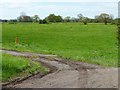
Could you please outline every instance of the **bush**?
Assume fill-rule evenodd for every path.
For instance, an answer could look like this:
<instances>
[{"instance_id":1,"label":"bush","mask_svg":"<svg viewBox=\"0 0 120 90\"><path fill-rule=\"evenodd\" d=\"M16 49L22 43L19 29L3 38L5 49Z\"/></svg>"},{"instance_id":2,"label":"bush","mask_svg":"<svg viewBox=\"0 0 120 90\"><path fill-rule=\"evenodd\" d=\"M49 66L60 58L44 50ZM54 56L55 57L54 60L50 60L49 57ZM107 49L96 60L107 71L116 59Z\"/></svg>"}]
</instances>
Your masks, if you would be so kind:
<instances>
[{"instance_id":1,"label":"bush","mask_svg":"<svg viewBox=\"0 0 120 90\"><path fill-rule=\"evenodd\" d=\"M8 23L11 24L16 24L17 22L17 20L9 20Z\"/></svg>"},{"instance_id":2,"label":"bush","mask_svg":"<svg viewBox=\"0 0 120 90\"><path fill-rule=\"evenodd\" d=\"M44 21L40 19L39 22L39 24L42 24L43 22Z\"/></svg>"},{"instance_id":3,"label":"bush","mask_svg":"<svg viewBox=\"0 0 120 90\"><path fill-rule=\"evenodd\" d=\"M41 20L40 18L39 23L40 24L48 24L46 20L45 19Z\"/></svg>"}]
</instances>

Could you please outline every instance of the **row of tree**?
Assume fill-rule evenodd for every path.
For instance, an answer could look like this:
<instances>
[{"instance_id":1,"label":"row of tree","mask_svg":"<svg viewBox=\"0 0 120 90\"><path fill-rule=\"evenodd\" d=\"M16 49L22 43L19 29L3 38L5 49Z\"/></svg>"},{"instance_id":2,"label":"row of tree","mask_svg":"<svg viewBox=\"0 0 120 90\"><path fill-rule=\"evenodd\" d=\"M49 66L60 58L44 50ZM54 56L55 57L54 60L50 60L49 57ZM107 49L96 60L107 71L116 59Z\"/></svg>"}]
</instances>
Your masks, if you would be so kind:
<instances>
[{"instance_id":1,"label":"row of tree","mask_svg":"<svg viewBox=\"0 0 120 90\"><path fill-rule=\"evenodd\" d=\"M117 20L119 19L115 18L117 19L113 19L113 16L109 14L105 13L101 13L100 15L96 15L94 19L83 16L82 14L79 14L78 13L77 18L68 16L64 18L61 17L63 16L52 14L48 14L50 15L44 18L45 19L40 19L38 15L35 15L31 17L26 15L23 11L20 16L15 20L9 20L9 23L18 22L38 22L40 24L52 23L63 22L80 22L85 24L86 25L88 23L105 23L106 26L107 24L108 23L117 24Z\"/></svg>"}]
</instances>

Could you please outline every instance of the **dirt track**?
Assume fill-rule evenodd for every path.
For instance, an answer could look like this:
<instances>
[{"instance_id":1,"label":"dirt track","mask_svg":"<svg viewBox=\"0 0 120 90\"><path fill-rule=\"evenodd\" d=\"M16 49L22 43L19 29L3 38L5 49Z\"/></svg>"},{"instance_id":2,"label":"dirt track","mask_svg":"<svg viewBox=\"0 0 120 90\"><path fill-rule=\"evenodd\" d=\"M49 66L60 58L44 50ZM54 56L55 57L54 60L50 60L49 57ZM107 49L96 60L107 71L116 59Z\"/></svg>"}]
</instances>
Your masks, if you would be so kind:
<instances>
[{"instance_id":1,"label":"dirt track","mask_svg":"<svg viewBox=\"0 0 120 90\"><path fill-rule=\"evenodd\" d=\"M29 57L34 56L38 56L32 60L36 60L51 66L51 67L55 67L57 69L56 71L45 76L41 78L37 75L21 82L22 83L16 83L15 85L11 84L6 87L24 88L118 88L118 68L106 68L98 66L85 63L71 61L67 60L63 60L54 55L47 55L37 54L21 52L9 51L3 50L4 53L13 54L11 55L20 56Z\"/></svg>"}]
</instances>

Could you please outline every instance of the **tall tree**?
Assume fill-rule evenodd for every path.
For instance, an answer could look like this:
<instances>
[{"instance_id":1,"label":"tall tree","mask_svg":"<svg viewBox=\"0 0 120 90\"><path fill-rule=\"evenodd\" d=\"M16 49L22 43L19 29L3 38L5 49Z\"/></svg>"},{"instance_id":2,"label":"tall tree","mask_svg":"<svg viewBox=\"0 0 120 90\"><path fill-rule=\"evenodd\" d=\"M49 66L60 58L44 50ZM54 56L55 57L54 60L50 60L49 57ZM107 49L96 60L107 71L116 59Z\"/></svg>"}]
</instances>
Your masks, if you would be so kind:
<instances>
[{"instance_id":1,"label":"tall tree","mask_svg":"<svg viewBox=\"0 0 120 90\"><path fill-rule=\"evenodd\" d=\"M106 13L101 13L101 14L96 16L95 19L101 22L102 22L106 23L104 24L107 25L107 23L114 17Z\"/></svg>"},{"instance_id":2,"label":"tall tree","mask_svg":"<svg viewBox=\"0 0 120 90\"><path fill-rule=\"evenodd\" d=\"M63 19L62 18L60 15L56 16L55 14L50 14L50 15L45 18L45 19L48 23L51 22L62 22Z\"/></svg>"},{"instance_id":3,"label":"tall tree","mask_svg":"<svg viewBox=\"0 0 120 90\"><path fill-rule=\"evenodd\" d=\"M33 22L38 22L40 18L39 17L38 15L34 15L32 18Z\"/></svg>"},{"instance_id":4,"label":"tall tree","mask_svg":"<svg viewBox=\"0 0 120 90\"><path fill-rule=\"evenodd\" d=\"M77 15L78 18L81 23L84 16L80 13L80 14Z\"/></svg>"},{"instance_id":5,"label":"tall tree","mask_svg":"<svg viewBox=\"0 0 120 90\"><path fill-rule=\"evenodd\" d=\"M69 20L71 20L71 22L78 22L80 20L77 18L73 17Z\"/></svg>"},{"instance_id":6,"label":"tall tree","mask_svg":"<svg viewBox=\"0 0 120 90\"><path fill-rule=\"evenodd\" d=\"M69 16L68 16L64 18L64 22L70 22L71 17Z\"/></svg>"},{"instance_id":7,"label":"tall tree","mask_svg":"<svg viewBox=\"0 0 120 90\"><path fill-rule=\"evenodd\" d=\"M61 16L59 15L57 16L55 16L55 21L58 22L62 22L63 20Z\"/></svg>"},{"instance_id":8,"label":"tall tree","mask_svg":"<svg viewBox=\"0 0 120 90\"><path fill-rule=\"evenodd\" d=\"M48 23L51 22L56 22L55 19L55 15L53 14L51 14L45 18Z\"/></svg>"},{"instance_id":9,"label":"tall tree","mask_svg":"<svg viewBox=\"0 0 120 90\"><path fill-rule=\"evenodd\" d=\"M88 17L83 17L82 20L82 22L86 25L88 22Z\"/></svg>"},{"instance_id":10,"label":"tall tree","mask_svg":"<svg viewBox=\"0 0 120 90\"><path fill-rule=\"evenodd\" d=\"M97 23L101 22L99 15L96 15L95 18L94 18L96 23Z\"/></svg>"},{"instance_id":11,"label":"tall tree","mask_svg":"<svg viewBox=\"0 0 120 90\"><path fill-rule=\"evenodd\" d=\"M82 14L78 14L77 16L80 22L84 23L86 25L88 22L88 17L84 17Z\"/></svg>"},{"instance_id":12,"label":"tall tree","mask_svg":"<svg viewBox=\"0 0 120 90\"><path fill-rule=\"evenodd\" d=\"M104 21L104 22L106 26L109 18L110 18L109 14L103 13L101 14L100 15L100 19Z\"/></svg>"}]
</instances>

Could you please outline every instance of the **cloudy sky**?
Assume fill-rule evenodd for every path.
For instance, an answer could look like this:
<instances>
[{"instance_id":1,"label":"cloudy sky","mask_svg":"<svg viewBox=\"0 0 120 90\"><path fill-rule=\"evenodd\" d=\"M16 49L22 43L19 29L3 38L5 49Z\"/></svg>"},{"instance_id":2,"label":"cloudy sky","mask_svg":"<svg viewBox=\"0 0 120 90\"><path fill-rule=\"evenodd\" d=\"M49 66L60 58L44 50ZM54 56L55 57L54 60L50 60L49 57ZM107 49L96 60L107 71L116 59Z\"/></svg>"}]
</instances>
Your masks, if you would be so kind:
<instances>
[{"instance_id":1,"label":"cloudy sky","mask_svg":"<svg viewBox=\"0 0 120 90\"><path fill-rule=\"evenodd\" d=\"M27 16L28 15L31 16L36 15L40 15L38 16L42 19L47 16L51 13L53 13L57 15L60 15L64 17L69 16L73 17L77 17L77 14L81 13L85 16L92 18L94 18L94 16L99 14L101 13L105 13L112 14L114 17L115 19L118 15L118 0L105 0L107 2L104 2L104 0L21 0L22 1L18 0L3 0L1 1L0 2L0 19L14 19L21 15L20 14L21 12L25 12Z\"/></svg>"}]
</instances>

